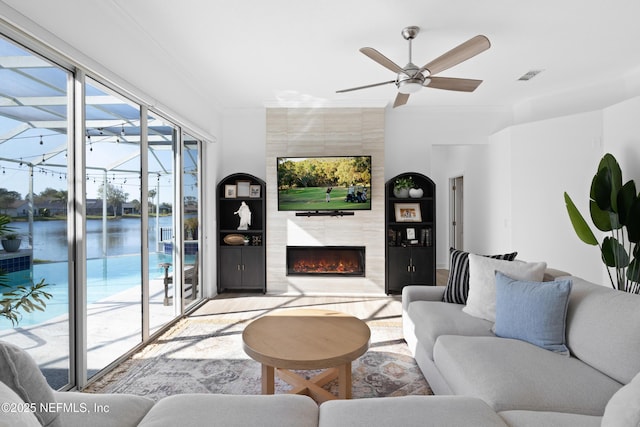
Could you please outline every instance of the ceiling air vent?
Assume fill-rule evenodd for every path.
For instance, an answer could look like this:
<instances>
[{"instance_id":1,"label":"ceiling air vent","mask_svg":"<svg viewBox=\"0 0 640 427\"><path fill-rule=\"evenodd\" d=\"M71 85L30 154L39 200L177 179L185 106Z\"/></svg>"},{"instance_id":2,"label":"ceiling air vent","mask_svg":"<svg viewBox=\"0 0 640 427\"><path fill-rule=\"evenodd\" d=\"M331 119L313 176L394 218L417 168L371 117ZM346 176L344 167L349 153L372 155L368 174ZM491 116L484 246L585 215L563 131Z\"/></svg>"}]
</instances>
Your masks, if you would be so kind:
<instances>
[{"instance_id":1,"label":"ceiling air vent","mask_svg":"<svg viewBox=\"0 0 640 427\"><path fill-rule=\"evenodd\" d=\"M531 70L526 73L517 80L523 81L527 81L530 80L543 71L542 69L537 69L539 70Z\"/></svg>"}]
</instances>

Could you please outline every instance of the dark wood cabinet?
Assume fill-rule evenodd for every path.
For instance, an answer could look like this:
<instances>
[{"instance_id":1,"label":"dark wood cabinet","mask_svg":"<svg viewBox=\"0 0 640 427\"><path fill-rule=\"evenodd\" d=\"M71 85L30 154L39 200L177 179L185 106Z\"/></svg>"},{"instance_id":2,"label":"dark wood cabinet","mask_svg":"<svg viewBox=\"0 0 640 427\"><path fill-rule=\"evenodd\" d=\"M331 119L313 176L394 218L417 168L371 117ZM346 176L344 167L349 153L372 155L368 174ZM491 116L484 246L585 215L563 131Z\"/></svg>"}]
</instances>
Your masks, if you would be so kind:
<instances>
[{"instance_id":1,"label":"dark wood cabinet","mask_svg":"<svg viewBox=\"0 0 640 427\"><path fill-rule=\"evenodd\" d=\"M403 173L389 180L385 185L385 221L387 233L386 240L386 269L385 292L389 294L402 292L402 288L407 285L435 285L435 224L435 185L431 179L419 173ZM422 191L412 191L410 196L394 192L396 181L409 178L412 180L415 188Z\"/></svg>"},{"instance_id":2,"label":"dark wood cabinet","mask_svg":"<svg viewBox=\"0 0 640 427\"><path fill-rule=\"evenodd\" d=\"M265 279L265 261L262 248L249 246L245 247L230 247L220 247L220 274L219 291L237 289L237 290L252 289L263 290Z\"/></svg>"},{"instance_id":3,"label":"dark wood cabinet","mask_svg":"<svg viewBox=\"0 0 640 427\"><path fill-rule=\"evenodd\" d=\"M217 287L219 293L228 290L257 290L266 293L266 211L265 182L256 177L248 174L239 173L230 175L220 181L217 187L217 245L218 251L217 261L218 280ZM245 216L244 221L241 219L240 208L245 206L250 212L250 217ZM250 222L246 229L237 229L242 227L242 222Z\"/></svg>"}]
</instances>

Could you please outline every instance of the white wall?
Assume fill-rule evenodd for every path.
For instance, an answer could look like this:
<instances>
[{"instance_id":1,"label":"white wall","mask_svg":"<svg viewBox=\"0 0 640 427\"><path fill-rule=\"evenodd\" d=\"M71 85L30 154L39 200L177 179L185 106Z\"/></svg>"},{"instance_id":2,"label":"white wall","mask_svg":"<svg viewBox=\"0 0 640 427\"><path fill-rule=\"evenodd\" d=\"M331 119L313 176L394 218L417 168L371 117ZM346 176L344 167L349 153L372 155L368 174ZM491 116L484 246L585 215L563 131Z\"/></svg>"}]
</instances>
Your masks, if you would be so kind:
<instances>
[{"instance_id":1,"label":"white wall","mask_svg":"<svg viewBox=\"0 0 640 427\"><path fill-rule=\"evenodd\" d=\"M549 266L577 274L588 280L598 281L602 273L597 249L586 245L577 238L569 220L563 196L565 191L570 195L579 209L588 217L588 206L590 183L602 154L601 138L602 134L602 113L597 111L516 126L512 129L511 148L511 201L512 245L519 253L519 258L534 261L546 261Z\"/></svg>"},{"instance_id":2,"label":"white wall","mask_svg":"<svg viewBox=\"0 0 640 427\"><path fill-rule=\"evenodd\" d=\"M438 145L461 145L486 143L488 136L510 124L512 119L510 111L499 108L441 107L437 108L427 107L411 107L407 106L400 108L387 108L385 119L385 181L401 173L408 172L418 172L430 176L433 163L432 147Z\"/></svg>"},{"instance_id":3,"label":"white wall","mask_svg":"<svg viewBox=\"0 0 640 427\"><path fill-rule=\"evenodd\" d=\"M603 136L604 150L613 154L620 164L625 182L632 179L636 182L637 189L640 191L640 115L640 97L636 97L605 109L603 114L604 128Z\"/></svg>"},{"instance_id":4,"label":"white wall","mask_svg":"<svg viewBox=\"0 0 640 427\"><path fill-rule=\"evenodd\" d=\"M255 108L253 109L242 109L228 110L223 113L222 140L221 156L222 160L217 182L226 176L237 172L249 173L266 181L265 157L266 153L266 108Z\"/></svg>"},{"instance_id":5,"label":"white wall","mask_svg":"<svg viewBox=\"0 0 640 427\"><path fill-rule=\"evenodd\" d=\"M510 126L510 114L500 110L481 111L444 109L387 109L385 116L385 181L404 171L419 172L431 177L437 185L437 263L440 267L448 265L448 179L459 174L465 177L465 249L483 253L496 253L517 250L521 259L546 261L552 267L568 271L589 280L606 284L597 248L585 245L576 236L569 221L564 203L563 192L567 191L584 215L588 218L588 196L591 179L603 154L612 152L621 164L624 180L633 179L640 183L640 119L640 96L596 111L558 117ZM220 176L241 170L264 177L265 114L263 109L228 111L223 117L223 162Z\"/></svg>"},{"instance_id":6,"label":"white wall","mask_svg":"<svg viewBox=\"0 0 640 427\"><path fill-rule=\"evenodd\" d=\"M598 248L584 244L577 237L568 218L563 193L568 192L589 223L588 199L591 181L601 157L607 152L614 154L620 163L625 181L631 179L640 182L640 122L637 118L640 113L640 98L634 98L603 109L512 126L489 137L487 146L462 148L449 146L434 147L433 170L439 183L461 172L465 178L465 248L476 252L493 253L515 250L519 252L518 258L533 261L546 261L550 267L561 269L589 280L609 286ZM441 228L444 221L440 221L438 262L441 266L446 247L441 237L448 238L447 230ZM448 208L448 202L439 197L439 212Z\"/></svg>"}]
</instances>

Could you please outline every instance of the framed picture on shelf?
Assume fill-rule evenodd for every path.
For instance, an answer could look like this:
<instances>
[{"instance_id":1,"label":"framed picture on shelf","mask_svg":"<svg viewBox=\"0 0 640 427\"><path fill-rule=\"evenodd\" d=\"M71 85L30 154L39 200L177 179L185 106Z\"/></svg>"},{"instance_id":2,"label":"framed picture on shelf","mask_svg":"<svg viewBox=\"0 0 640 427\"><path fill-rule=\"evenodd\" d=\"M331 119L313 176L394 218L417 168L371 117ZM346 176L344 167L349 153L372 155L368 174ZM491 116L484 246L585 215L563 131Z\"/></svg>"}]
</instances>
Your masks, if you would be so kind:
<instances>
[{"instance_id":1,"label":"framed picture on shelf","mask_svg":"<svg viewBox=\"0 0 640 427\"><path fill-rule=\"evenodd\" d=\"M394 206L395 214L395 218L396 222L422 222L422 219L420 205L419 203L395 203Z\"/></svg>"},{"instance_id":2,"label":"framed picture on shelf","mask_svg":"<svg viewBox=\"0 0 640 427\"><path fill-rule=\"evenodd\" d=\"M236 198L237 196L237 190L236 185L230 184L232 185L227 184L226 186L225 184L225 192L224 197L227 198Z\"/></svg>"},{"instance_id":3,"label":"framed picture on shelf","mask_svg":"<svg viewBox=\"0 0 640 427\"><path fill-rule=\"evenodd\" d=\"M250 190L251 182L249 181L236 181L237 193L237 197L249 197L250 195Z\"/></svg>"},{"instance_id":4,"label":"framed picture on shelf","mask_svg":"<svg viewBox=\"0 0 640 427\"><path fill-rule=\"evenodd\" d=\"M249 197L253 198L257 198L261 197L261 186L259 185L250 185L249 196Z\"/></svg>"}]
</instances>

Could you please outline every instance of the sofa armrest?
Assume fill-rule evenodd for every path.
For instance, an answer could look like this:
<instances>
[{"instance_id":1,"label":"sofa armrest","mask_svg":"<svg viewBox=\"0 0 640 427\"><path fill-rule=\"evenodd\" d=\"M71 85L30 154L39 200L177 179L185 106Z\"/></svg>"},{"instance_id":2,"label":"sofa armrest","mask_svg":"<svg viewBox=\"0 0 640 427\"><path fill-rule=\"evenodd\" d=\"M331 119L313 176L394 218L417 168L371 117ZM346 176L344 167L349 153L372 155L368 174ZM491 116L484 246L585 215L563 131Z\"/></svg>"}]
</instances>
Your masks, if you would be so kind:
<instances>
[{"instance_id":1,"label":"sofa armrest","mask_svg":"<svg viewBox=\"0 0 640 427\"><path fill-rule=\"evenodd\" d=\"M544 273L544 276L543 281L553 281L561 277L570 276L570 273L560 270L551 268L547 268Z\"/></svg>"},{"instance_id":2,"label":"sofa armrest","mask_svg":"<svg viewBox=\"0 0 640 427\"><path fill-rule=\"evenodd\" d=\"M406 312L409 304L413 301L442 301L444 295L445 287L441 286L425 286L412 285L403 287L402 292L402 304L403 312Z\"/></svg>"},{"instance_id":3,"label":"sofa armrest","mask_svg":"<svg viewBox=\"0 0 640 427\"><path fill-rule=\"evenodd\" d=\"M155 402L149 398L128 394L97 394L77 392L67 392L55 391L54 395L59 407L61 424L67 427L133 427L138 425L142 419L153 406Z\"/></svg>"}]
</instances>

